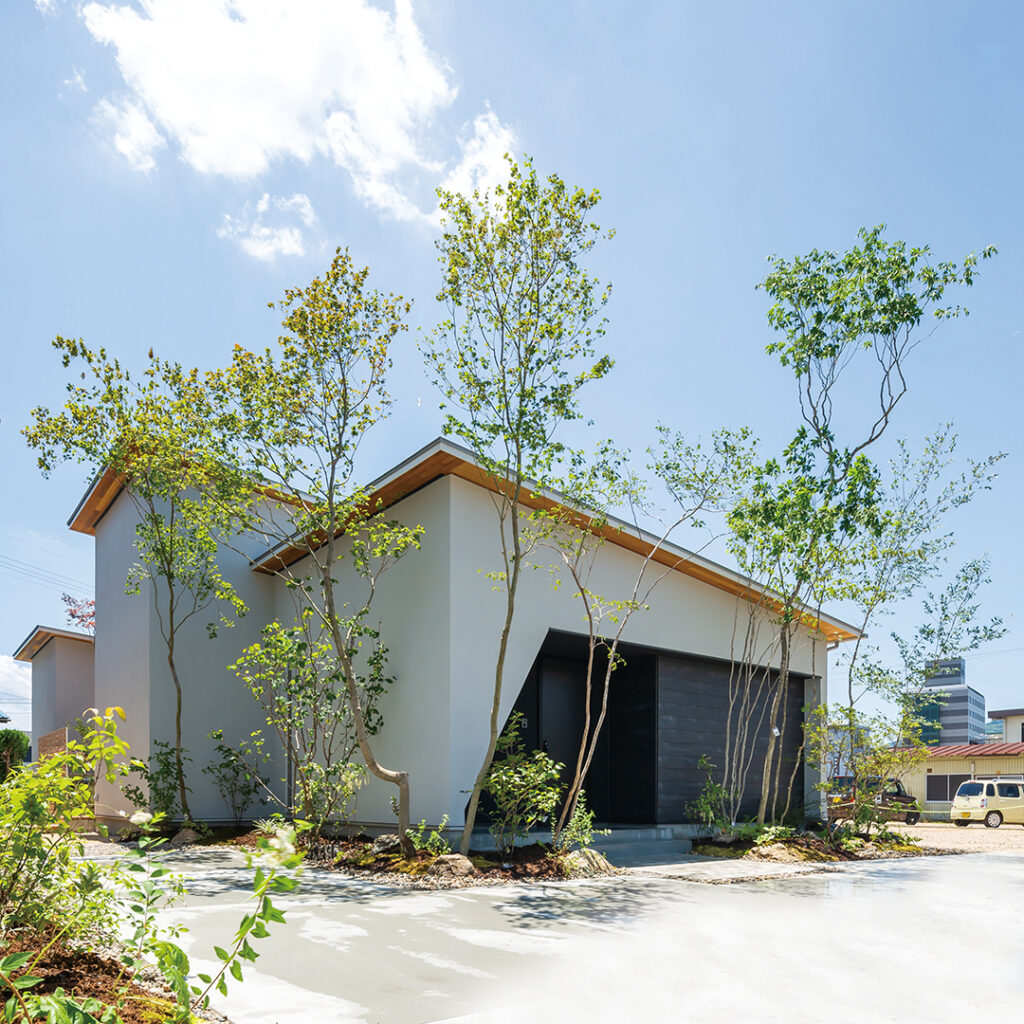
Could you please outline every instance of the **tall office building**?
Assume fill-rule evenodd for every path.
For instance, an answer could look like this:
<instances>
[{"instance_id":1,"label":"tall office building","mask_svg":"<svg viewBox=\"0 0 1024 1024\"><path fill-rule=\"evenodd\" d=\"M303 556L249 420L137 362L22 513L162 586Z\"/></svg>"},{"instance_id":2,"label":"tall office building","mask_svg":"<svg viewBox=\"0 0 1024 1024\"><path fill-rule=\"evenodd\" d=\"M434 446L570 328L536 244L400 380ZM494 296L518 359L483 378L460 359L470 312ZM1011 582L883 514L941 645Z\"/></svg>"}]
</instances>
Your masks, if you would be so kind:
<instances>
[{"instance_id":1,"label":"tall office building","mask_svg":"<svg viewBox=\"0 0 1024 1024\"><path fill-rule=\"evenodd\" d=\"M984 695L966 684L964 659L958 658L933 662L929 667L929 677L925 683L926 690L934 691L934 697L926 703L923 712L926 724L921 733L921 740L928 745L944 745L982 743L985 739L986 704Z\"/></svg>"}]
</instances>

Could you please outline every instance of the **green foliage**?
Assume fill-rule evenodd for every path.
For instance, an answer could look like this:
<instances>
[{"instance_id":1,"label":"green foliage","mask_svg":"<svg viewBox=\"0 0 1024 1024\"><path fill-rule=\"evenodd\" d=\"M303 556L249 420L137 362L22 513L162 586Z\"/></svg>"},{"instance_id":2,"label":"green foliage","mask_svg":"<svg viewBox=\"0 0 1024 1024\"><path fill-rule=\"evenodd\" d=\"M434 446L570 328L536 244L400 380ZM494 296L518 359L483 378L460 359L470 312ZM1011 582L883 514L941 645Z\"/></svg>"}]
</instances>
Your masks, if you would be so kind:
<instances>
[{"instance_id":1,"label":"green foliage","mask_svg":"<svg viewBox=\"0 0 1024 1024\"><path fill-rule=\"evenodd\" d=\"M390 346L404 330L411 303L369 287L369 270L356 268L348 252L338 249L327 271L304 288L288 289L280 306L284 331L275 351L249 352L237 346L230 367L206 377L217 407L213 420L233 474L248 482L247 488L235 488L231 513L240 532L262 540L268 547L294 550L298 557L268 566L283 582L295 605L295 624L301 635L274 624L275 635L263 639L279 649L271 653L274 661L291 660L302 643L317 666L317 689L332 696L342 684L344 709L368 772L399 789L399 833L408 829L409 774L382 766L373 754L374 709L364 707L362 688L384 685L384 649L378 642L370 611L380 576L420 544L423 529L384 518L377 500L354 483L355 457L364 435L387 416L391 403L385 378L391 365ZM307 771L316 791L303 794L318 821L327 806L349 798L357 783L341 741L326 777L317 780ZM256 660L252 673L259 700L275 708L278 693L269 693L263 681L262 654L250 649ZM334 592L345 562L355 577L342 598ZM337 713L320 705L326 721L343 722ZM311 682L308 672L299 682L301 691Z\"/></svg>"},{"instance_id":2,"label":"green foliage","mask_svg":"<svg viewBox=\"0 0 1024 1024\"><path fill-rule=\"evenodd\" d=\"M543 751L526 752L522 744L521 725L522 713L514 712L498 741L496 757L487 775L483 789L491 796L495 805L490 830L499 849L507 858L513 854L517 840L526 837L535 825L547 821L557 805L563 788L559 778L564 766L557 764Z\"/></svg>"},{"instance_id":3,"label":"green foliage","mask_svg":"<svg viewBox=\"0 0 1024 1024\"><path fill-rule=\"evenodd\" d=\"M201 770L211 778L228 808L235 826L240 825L247 810L261 792L266 792L268 780L262 778L246 759L244 752L225 744L223 730L217 729L207 735L216 741L217 760L210 763Z\"/></svg>"},{"instance_id":4,"label":"green foliage","mask_svg":"<svg viewBox=\"0 0 1024 1024\"><path fill-rule=\"evenodd\" d=\"M769 845L787 840L792 838L797 834L796 829L784 825L774 824L758 828L757 834L753 838L754 846L762 846Z\"/></svg>"},{"instance_id":5,"label":"green foliage","mask_svg":"<svg viewBox=\"0 0 1024 1024\"><path fill-rule=\"evenodd\" d=\"M556 856L564 856L573 850L590 846L595 835L609 835L611 830L594 830L595 813L587 808L585 791L581 789L572 812L563 828L553 838L553 849Z\"/></svg>"},{"instance_id":6,"label":"green foliage","mask_svg":"<svg viewBox=\"0 0 1024 1024\"><path fill-rule=\"evenodd\" d=\"M106 713L88 718L83 739L69 742L67 750L10 775L0 786L0 937L10 928L21 927L40 931L53 921L69 939L78 939L113 925L111 902L92 865L80 862L82 847L75 820L93 818L95 785L99 777L114 783L118 773L117 761L129 748L117 735L116 716L124 717L120 709L107 709Z\"/></svg>"},{"instance_id":7,"label":"green foliage","mask_svg":"<svg viewBox=\"0 0 1024 1024\"><path fill-rule=\"evenodd\" d=\"M27 734L17 729L0 729L0 784L4 781L9 773L20 766L28 755L30 744L30 740Z\"/></svg>"},{"instance_id":8,"label":"green foliage","mask_svg":"<svg viewBox=\"0 0 1024 1024\"><path fill-rule=\"evenodd\" d=\"M553 435L560 423L580 417L576 398L583 384L604 376L613 366L609 356L595 357L595 343L605 332L604 320L596 321L610 294L580 264L603 234L590 218L600 199L600 192L569 188L555 173L542 181L529 157L520 164L508 156L509 180L487 195L476 191L470 196L438 191L443 233L436 243L444 279L437 300L445 305L449 314L423 348L428 370L443 396L444 432L461 437L494 475L504 477L524 473L539 481L563 448Z\"/></svg>"},{"instance_id":9,"label":"green foliage","mask_svg":"<svg viewBox=\"0 0 1024 1024\"><path fill-rule=\"evenodd\" d=\"M498 638L487 747L472 788L459 851L468 852L480 794L496 751L505 659L520 575L537 538L524 531L519 502L522 487L547 483L556 463L575 459L555 435L564 422L579 419L578 393L589 382L607 375L613 364L608 355L597 356L595 346L606 328L599 316L611 292L587 272L582 262L603 234L591 218L600 198L599 192L569 187L554 173L542 181L529 157L518 163L508 155L509 177L491 192L475 191L469 196L438 190L443 235L436 242L443 281L437 296L448 314L423 346L428 374L442 395L443 431L463 439L494 484L502 563L484 570L506 594L506 615Z\"/></svg>"},{"instance_id":10,"label":"green foliage","mask_svg":"<svg viewBox=\"0 0 1024 1024\"><path fill-rule=\"evenodd\" d=\"M446 813L437 828L427 833L426 819L421 820L416 827L410 829L408 834L416 851L424 850L434 856L443 856L451 853L451 847L447 840L441 834L447 825L449 818Z\"/></svg>"},{"instance_id":11,"label":"green foliage","mask_svg":"<svg viewBox=\"0 0 1024 1024\"><path fill-rule=\"evenodd\" d=\"M217 433L213 392L199 373L151 355L143 374L135 376L102 349L90 349L83 341L57 337L53 343L65 367L78 370L67 383L65 406L57 414L42 406L32 410L33 423L23 431L29 446L37 451L39 467L47 476L60 461L87 463L95 472L108 471L125 484L123 492L135 506L138 560L126 578L126 592L133 594L149 589L175 695L174 749L181 750L182 685L176 655L181 628L195 618L204 623L211 636L245 612L245 604L216 564L219 544L234 526L229 496L245 483L230 473L223 435ZM191 818L184 762L179 756L175 763L179 803L185 818Z\"/></svg>"},{"instance_id":12,"label":"green foliage","mask_svg":"<svg viewBox=\"0 0 1024 1024\"><path fill-rule=\"evenodd\" d=\"M726 794L724 786L715 777L716 766L707 755L701 755L698 761L698 769L705 773L705 779L701 792L686 808L687 815L707 827L719 830L727 823L722 809Z\"/></svg>"},{"instance_id":13,"label":"green foliage","mask_svg":"<svg viewBox=\"0 0 1024 1024\"><path fill-rule=\"evenodd\" d=\"M182 820L184 813L179 800L179 765L191 763L192 759L186 751L177 749L167 741L153 740L153 750L147 763L135 758L130 761L128 775L137 777L143 785L124 782L121 789L136 808L149 810L169 820Z\"/></svg>"},{"instance_id":14,"label":"green foliage","mask_svg":"<svg viewBox=\"0 0 1024 1024\"><path fill-rule=\"evenodd\" d=\"M308 608L294 626L286 628L276 621L263 628L261 641L248 647L233 667L261 708L290 758L296 774L296 805L288 811L312 823L315 838L329 819L346 819L366 770L351 760L358 746L356 719L344 675L351 670L366 736L376 735L382 724L378 702L393 680L386 674L387 654L378 632L363 624L349 624L349 647L344 654L350 669L335 655L333 640ZM364 673L354 669L357 651L363 640L368 641ZM260 745L260 737L254 734L254 745Z\"/></svg>"}]
</instances>

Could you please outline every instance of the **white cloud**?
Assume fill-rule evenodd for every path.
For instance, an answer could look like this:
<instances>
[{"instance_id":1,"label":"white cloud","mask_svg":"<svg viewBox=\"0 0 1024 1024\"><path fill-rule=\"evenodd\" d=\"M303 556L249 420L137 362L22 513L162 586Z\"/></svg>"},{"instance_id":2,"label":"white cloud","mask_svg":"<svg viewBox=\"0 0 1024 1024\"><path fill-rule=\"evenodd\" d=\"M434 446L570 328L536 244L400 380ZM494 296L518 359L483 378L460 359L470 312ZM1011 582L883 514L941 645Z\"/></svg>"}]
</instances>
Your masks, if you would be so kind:
<instances>
[{"instance_id":1,"label":"white cloud","mask_svg":"<svg viewBox=\"0 0 1024 1024\"><path fill-rule=\"evenodd\" d=\"M44 14L52 13L56 8L57 4L57 0L35 0L35 5L40 12Z\"/></svg>"},{"instance_id":2,"label":"white cloud","mask_svg":"<svg viewBox=\"0 0 1024 1024\"><path fill-rule=\"evenodd\" d=\"M104 99L98 104L97 113L101 123L113 131L113 144L134 169L146 172L156 167L155 152L167 144L140 104L132 99L121 99L114 102Z\"/></svg>"},{"instance_id":3,"label":"white cloud","mask_svg":"<svg viewBox=\"0 0 1024 1024\"><path fill-rule=\"evenodd\" d=\"M0 655L0 711L6 712L11 718L10 726L0 726L18 728L29 731L31 723L30 701L31 693L31 665L16 661L10 655Z\"/></svg>"},{"instance_id":4,"label":"white cloud","mask_svg":"<svg viewBox=\"0 0 1024 1024\"><path fill-rule=\"evenodd\" d=\"M501 123L493 112L489 109L474 120L472 134L462 146L462 158L444 179L441 185L445 190L470 195L475 188L484 192L507 180L507 166L503 156L514 151L515 138L510 128Z\"/></svg>"},{"instance_id":5,"label":"white cloud","mask_svg":"<svg viewBox=\"0 0 1024 1024\"><path fill-rule=\"evenodd\" d=\"M316 225L316 216L311 202L305 194L297 193L289 198L273 197L265 193L256 204L247 204L242 214L236 218L224 213L217 236L236 242L246 253L255 258L268 261L278 256L303 256L306 250L304 233L298 226L281 222L298 218L306 228ZM268 217L274 223L267 224Z\"/></svg>"},{"instance_id":6,"label":"white cloud","mask_svg":"<svg viewBox=\"0 0 1024 1024\"><path fill-rule=\"evenodd\" d=\"M477 118L474 134L460 147L439 122L458 95L444 59L430 52L415 21L411 0L396 0L393 11L383 10L367 0L292 0L288 4L259 0L145 0L137 6L94 0L81 8L81 17L95 40L112 48L135 105L118 107L125 121L130 108L137 134L115 127L115 144L140 170L150 166L161 132L177 146L183 160L201 173L243 180L256 178L278 162L291 159L305 164L322 155L349 171L357 196L366 204L400 220L432 219L420 209L413 193L448 176L485 176L500 166L500 154L513 142L511 132L489 111Z\"/></svg>"}]
</instances>

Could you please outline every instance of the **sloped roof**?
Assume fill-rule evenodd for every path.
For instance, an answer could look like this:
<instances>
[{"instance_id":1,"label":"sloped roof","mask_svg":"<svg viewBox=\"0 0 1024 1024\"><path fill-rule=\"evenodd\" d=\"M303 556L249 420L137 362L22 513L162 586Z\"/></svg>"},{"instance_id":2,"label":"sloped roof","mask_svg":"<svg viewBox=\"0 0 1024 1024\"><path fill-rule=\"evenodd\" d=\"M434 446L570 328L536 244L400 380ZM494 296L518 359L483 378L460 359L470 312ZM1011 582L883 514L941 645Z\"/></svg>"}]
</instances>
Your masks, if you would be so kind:
<instances>
[{"instance_id":1,"label":"sloped roof","mask_svg":"<svg viewBox=\"0 0 1024 1024\"><path fill-rule=\"evenodd\" d=\"M90 634L54 627L46 627L37 625L12 655L15 660L30 662L51 639L62 638L86 643L90 645L94 645L94 637Z\"/></svg>"},{"instance_id":2,"label":"sloped roof","mask_svg":"<svg viewBox=\"0 0 1024 1024\"><path fill-rule=\"evenodd\" d=\"M929 748L928 757L953 757L957 756L988 757L1024 756L1024 743L1002 743L962 744L939 746Z\"/></svg>"},{"instance_id":3,"label":"sloped roof","mask_svg":"<svg viewBox=\"0 0 1024 1024\"><path fill-rule=\"evenodd\" d=\"M437 479L446 475L457 477L494 492L499 490L499 482L480 465L469 450L444 438L438 438L369 485L370 501L384 509L394 504ZM767 590L743 576L695 553L673 544L662 542L654 535L610 516L602 531L605 540L644 556L653 552L654 561L723 591L752 600L772 597ZM254 569L270 574L301 559L308 551L307 546L284 544L267 551L253 561ZM822 615L808 624L818 626L830 642L852 639L860 635L855 627L831 616ZM529 508L553 508L559 504L561 496L555 491L523 487L519 495L519 502ZM585 515L579 515L583 522L589 521Z\"/></svg>"},{"instance_id":4,"label":"sloped roof","mask_svg":"<svg viewBox=\"0 0 1024 1024\"><path fill-rule=\"evenodd\" d=\"M496 492L500 485L477 461L470 450L440 436L369 485L370 499L382 508L387 508L442 476L451 475ZM654 561L723 591L751 600L771 599L772 595L763 587L743 576L695 553L673 544L659 542L659 538L619 519L610 518L601 532L607 541L644 556L653 552ZM123 488L124 478L106 467L92 482L67 523L76 532L94 534L97 525ZM284 544L267 551L252 562L256 571L271 573L302 558L308 549L303 546ZM808 624L819 628L830 643L852 639L860 635L857 628L832 616L817 616L808 608ZM557 492L523 487L519 496L521 504L533 508L552 508L558 505L561 497Z\"/></svg>"}]
</instances>

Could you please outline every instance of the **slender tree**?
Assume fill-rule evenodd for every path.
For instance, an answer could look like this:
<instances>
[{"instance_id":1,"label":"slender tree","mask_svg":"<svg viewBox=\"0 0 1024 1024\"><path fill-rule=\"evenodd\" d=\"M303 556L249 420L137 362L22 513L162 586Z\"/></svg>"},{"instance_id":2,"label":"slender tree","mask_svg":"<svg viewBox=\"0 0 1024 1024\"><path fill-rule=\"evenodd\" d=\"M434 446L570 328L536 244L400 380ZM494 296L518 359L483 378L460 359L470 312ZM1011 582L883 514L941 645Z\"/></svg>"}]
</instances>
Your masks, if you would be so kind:
<instances>
[{"instance_id":1,"label":"slender tree","mask_svg":"<svg viewBox=\"0 0 1024 1024\"><path fill-rule=\"evenodd\" d=\"M209 428L211 408L199 375L151 355L144 373L135 377L103 349L90 349L83 341L58 337L52 345L62 354L63 367L79 371L67 385L67 399L61 412L53 413L43 406L32 410L33 423L23 431L29 445L37 451L39 467L47 476L60 461L76 461L117 475L136 510L136 547L140 558L127 575L126 588L130 594L149 589L175 695L174 735L176 780L183 816L191 820L182 743L183 682L179 657L182 632L194 619L203 622L212 637L220 625L232 625L232 616L245 613L244 603L217 567L218 538L231 526L218 505L200 498L220 476L218 466L222 454Z\"/></svg>"},{"instance_id":2,"label":"slender tree","mask_svg":"<svg viewBox=\"0 0 1024 1024\"><path fill-rule=\"evenodd\" d=\"M595 344L605 331L600 313L610 294L583 268L582 261L603 234L590 217L600 198L599 192L570 188L555 174L542 181L530 159L518 163L509 157L509 180L492 191L465 196L439 190L442 234L437 243L443 278L438 297L448 314L423 347L428 371L443 397L444 430L463 439L491 480L502 561L491 577L505 590L505 609L498 636L487 745L471 791L460 851L469 851L479 798L496 749L507 648L521 575L536 541L524 527L520 498L544 483L566 450L555 434L563 422L579 418L578 393L586 383L604 376L613 365L608 357L595 355Z\"/></svg>"},{"instance_id":3,"label":"slender tree","mask_svg":"<svg viewBox=\"0 0 1024 1024\"><path fill-rule=\"evenodd\" d=\"M278 308L285 314L277 351L252 352L236 347L231 367L208 376L208 386L218 405L215 422L226 452L224 473L236 482L220 490L233 496L236 504L228 510L242 536L262 539L270 552L262 566L282 580L294 601L294 621L305 624L316 645L344 686L356 742L368 772L396 787L400 838L409 851L409 772L384 766L375 755L372 742L377 713L368 703L359 661L365 640L377 652L381 624L372 622L371 613L379 579L402 556L419 545L422 528L387 520L370 495L354 481L356 455L366 433L386 417L392 401L385 387L392 341L406 328L404 319L411 307L403 298L370 288L368 268L356 268L348 252L338 249L327 271L304 288L288 289ZM339 581L344 562L350 567L353 581L343 593Z\"/></svg>"},{"instance_id":4,"label":"slender tree","mask_svg":"<svg viewBox=\"0 0 1024 1024\"><path fill-rule=\"evenodd\" d=\"M834 598L829 569L839 552L861 535L881 533L879 474L866 452L881 439L907 389L908 359L941 322L967 314L963 306L946 304L947 290L973 285L978 261L994 254L993 246L966 257L961 264L930 261L930 249L883 240L881 226L859 231L860 243L844 253L817 250L791 260L773 257L771 272L761 286L774 301L767 317L780 336L767 347L795 376L802 424L780 457L767 460L754 472L751 489L729 514L733 552L745 573L766 583L779 595L776 610L778 672L769 682L768 745L761 781L758 821L764 822L781 763L780 736L794 646L801 624L807 620L806 604ZM846 384L850 366L869 355L874 376L868 391L873 397L866 409Z\"/></svg>"}]
</instances>

